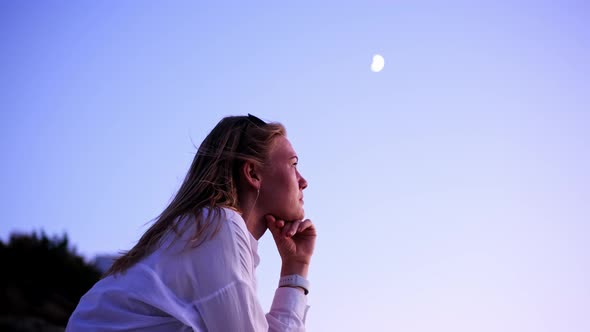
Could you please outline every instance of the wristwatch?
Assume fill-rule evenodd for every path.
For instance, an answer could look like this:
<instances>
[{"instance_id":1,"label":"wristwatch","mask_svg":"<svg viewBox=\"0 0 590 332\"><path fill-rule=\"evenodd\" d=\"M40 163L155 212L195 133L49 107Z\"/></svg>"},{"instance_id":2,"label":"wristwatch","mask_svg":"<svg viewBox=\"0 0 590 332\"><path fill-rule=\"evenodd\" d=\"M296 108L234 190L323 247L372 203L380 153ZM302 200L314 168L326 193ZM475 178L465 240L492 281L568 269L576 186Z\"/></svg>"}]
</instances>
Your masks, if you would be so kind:
<instances>
[{"instance_id":1,"label":"wristwatch","mask_svg":"<svg viewBox=\"0 0 590 332\"><path fill-rule=\"evenodd\" d=\"M308 280L301 276L297 274L293 274L291 275L287 275L280 278L279 283L279 287L300 287L304 290L304 294L307 295L309 292L310 284Z\"/></svg>"}]
</instances>

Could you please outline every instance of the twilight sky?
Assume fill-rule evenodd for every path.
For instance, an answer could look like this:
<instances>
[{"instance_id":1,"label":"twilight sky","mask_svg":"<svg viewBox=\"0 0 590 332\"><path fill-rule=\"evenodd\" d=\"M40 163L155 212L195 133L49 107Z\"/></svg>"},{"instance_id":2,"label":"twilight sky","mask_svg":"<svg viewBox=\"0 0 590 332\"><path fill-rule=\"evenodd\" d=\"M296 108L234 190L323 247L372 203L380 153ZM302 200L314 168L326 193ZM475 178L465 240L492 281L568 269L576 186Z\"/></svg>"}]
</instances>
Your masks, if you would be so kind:
<instances>
[{"instance_id":1,"label":"twilight sky","mask_svg":"<svg viewBox=\"0 0 590 332\"><path fill-rule=\"evenodd\" d=\"M300 158L300 170L307 179L306 211L320 233L310 273L308 331L499 332L585 332L590 330L590 67L590 5L583 1L396 1L257 3L173 1L52 1L5 1L0 4L0 119L2 239L17 231L45 230L49 234L67 234L78 252L89 258L130 248L172 197L188 169L197 145L223 116L252 113L264 119L283 123ZM280 262L270 235L260 240L259 293L263 305L268 309L278 278ZM385 57L385 68L377 74L369 69L374 53Z\"/></svg>"}]
</instances>

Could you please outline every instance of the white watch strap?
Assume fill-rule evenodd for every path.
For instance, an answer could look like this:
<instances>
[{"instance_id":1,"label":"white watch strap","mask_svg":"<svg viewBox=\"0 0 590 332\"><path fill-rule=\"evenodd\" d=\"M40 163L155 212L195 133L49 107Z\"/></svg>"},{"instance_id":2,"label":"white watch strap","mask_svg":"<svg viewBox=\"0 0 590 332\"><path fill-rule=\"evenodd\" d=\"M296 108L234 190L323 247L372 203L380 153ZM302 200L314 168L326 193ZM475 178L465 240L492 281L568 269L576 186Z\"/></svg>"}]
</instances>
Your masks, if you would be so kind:
<instances>
[{"instance_id":1,"label":"white watch strap","mask_svg":"<svg viewBox=\"0 0 590 332\"><path fill-rule=\"evenodd\" d=\"M291 274L293 275L289 275L281 277L279 281L279 287L300 287L304 289L305 296L309 293L310 285L309 281L303 277L297 274Z\"/></svg>"}]
</instances>

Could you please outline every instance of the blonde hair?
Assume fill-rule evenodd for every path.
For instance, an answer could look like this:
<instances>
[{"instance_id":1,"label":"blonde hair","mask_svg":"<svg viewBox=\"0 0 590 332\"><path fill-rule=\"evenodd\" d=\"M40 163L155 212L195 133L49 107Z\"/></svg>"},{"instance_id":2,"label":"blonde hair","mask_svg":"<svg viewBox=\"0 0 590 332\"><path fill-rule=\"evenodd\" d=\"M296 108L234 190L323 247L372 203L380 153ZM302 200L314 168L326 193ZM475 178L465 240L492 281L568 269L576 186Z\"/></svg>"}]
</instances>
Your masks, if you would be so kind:
<instances>
[{"instance_id":1,"label":"blonde hair","mask_svg":"<svg viewBox=\"0 0 590 332\"><path fill-rule=\"evenodd\" d=\"M283 125L279 123L265 123L256 117L250 116L231 116L223 118L213 129L203 141L182 184L171 202L157 218L153 225L146 231L134 247L120 256L104 276L123 272L149 254L156 246L160 245L165 235L172 231L178 234L177 222L185 217L192 217L197 229L191 238L192 245L197 246L207 239L207 235L214 236L221 226L219 222L214 230L209 230L213 225L210 221L221 212L223 207L241 211L238 199L238 187L241 167L247 160L261 167L266 161L274 139L278 136L286 136L286 131ZM202 218L204 208L212 209L206 218Z\"/></svg>"}]
</instances>

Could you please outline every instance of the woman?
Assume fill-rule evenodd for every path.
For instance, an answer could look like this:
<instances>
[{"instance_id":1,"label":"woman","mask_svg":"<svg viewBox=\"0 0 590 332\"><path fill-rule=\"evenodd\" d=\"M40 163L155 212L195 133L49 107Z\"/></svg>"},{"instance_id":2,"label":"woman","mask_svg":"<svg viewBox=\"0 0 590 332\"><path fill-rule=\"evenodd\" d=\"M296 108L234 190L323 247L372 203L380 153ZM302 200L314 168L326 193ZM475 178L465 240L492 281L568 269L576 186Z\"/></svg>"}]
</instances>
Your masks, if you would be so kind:
<instances>
[{"instance_id":1,"label":"woman","mask_svg":"<svg viewBox=\"0 0 590 332\"><path fill-rule=\"evenodd\" d=\"M295 331L305 331L306 297L309 287L306 279L316 237L315 227L309 219L304 220L303 193L308 184L297 170L298 158L286 136L286 129L280 123L266 123L251 114L247 116L233 116L222 119L201 144L185 179L173 200L131 250L116 260L106 276L84 295L70 318L66 331ZM282 260L281 278L269 313L265 314L256 296L255 269L259 262L256 243L268 228L271 232Z\"/></svg>"}]
</instances>

